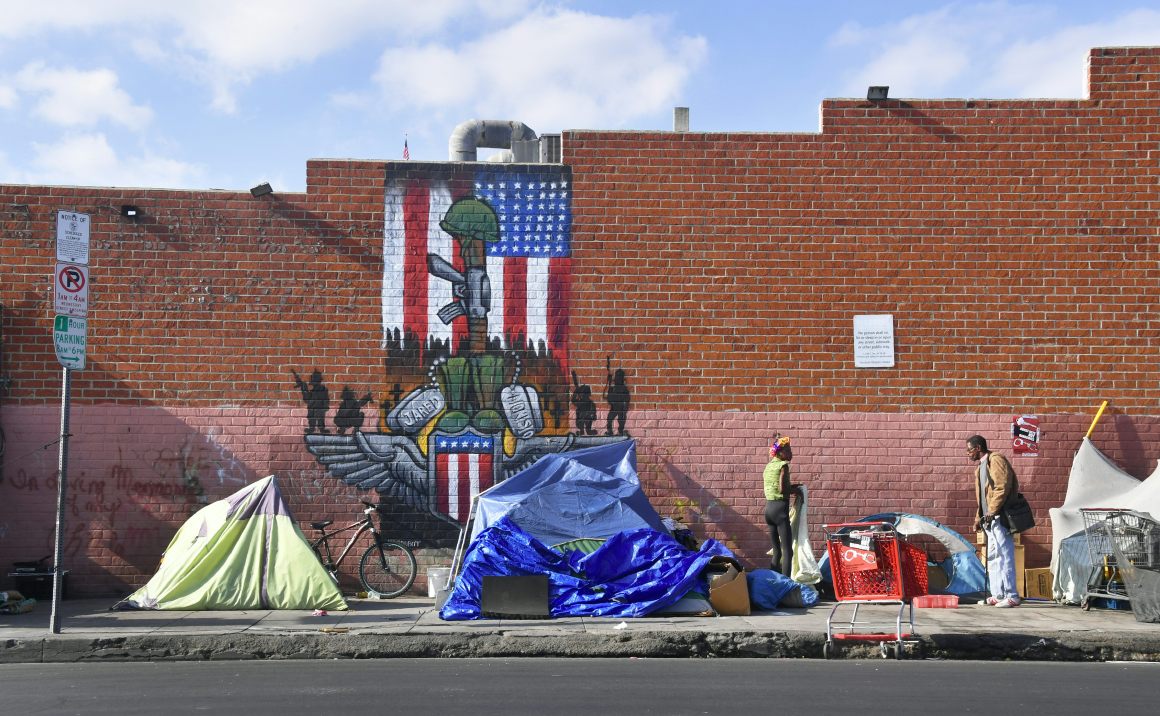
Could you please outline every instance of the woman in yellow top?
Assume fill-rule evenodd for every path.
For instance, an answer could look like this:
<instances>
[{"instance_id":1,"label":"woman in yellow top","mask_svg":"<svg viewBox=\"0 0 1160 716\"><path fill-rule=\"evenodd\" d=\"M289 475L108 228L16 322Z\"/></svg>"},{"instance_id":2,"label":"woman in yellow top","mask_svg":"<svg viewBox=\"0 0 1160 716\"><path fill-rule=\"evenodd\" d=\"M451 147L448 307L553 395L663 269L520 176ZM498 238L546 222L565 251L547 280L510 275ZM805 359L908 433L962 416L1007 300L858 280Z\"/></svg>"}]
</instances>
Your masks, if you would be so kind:
<instances>
[{"instance_id":1,"label":"woman in yellow top","mask_svg":"<svg viewBox=\"0 0 1160 716\"><path fill-rule=\"evenodd\" d=\"M789 515L789 495L796 491L796 486L791 484L789 463L792 459L792 452L789 437L777 435L769 450L770 460L763 472L764 492L766 500L765 519L769 526L772 545L770 552L771 557L771 569L787 576L791 576L792 567L793 541Z\"/></svg>"}]
</instances>

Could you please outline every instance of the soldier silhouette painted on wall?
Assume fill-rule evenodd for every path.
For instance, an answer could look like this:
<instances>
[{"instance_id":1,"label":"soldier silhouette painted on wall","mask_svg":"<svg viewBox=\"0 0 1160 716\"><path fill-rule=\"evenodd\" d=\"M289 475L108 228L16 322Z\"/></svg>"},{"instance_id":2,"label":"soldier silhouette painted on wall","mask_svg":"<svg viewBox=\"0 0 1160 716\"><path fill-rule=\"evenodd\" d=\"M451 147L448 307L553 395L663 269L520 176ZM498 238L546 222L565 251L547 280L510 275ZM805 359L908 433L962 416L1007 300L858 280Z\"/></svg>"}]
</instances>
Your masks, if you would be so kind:
<instances>
[{"instance_id":1,"label":"soldier silhouette painted on wall","mask_svg":"<svg viewBox=\"0 0 1160 716\"><path fill-rule=\"evenodd\" d=\"M596 435L593 425L597 415L596 406L591 397L591 388L586 384L580 384L577 373L573 369L572 374L575 387L570 401L575 407L575 417L577 433L581 435Z\"/></svg>"},{"instance_id":2,"label":"soldier silhouette painted on wall","mask_svg":"<svg viewBox=\"0 0 1160 716\"><path fill-rule=\"evenodd\" d=\"M605 394L605 398L609 405L606 424L606 436L612 435L614 418L618 425L617 435L626 435L625 427L630 401L630 391L625 382L626 376L624 369L619 369L612 373L609 359L608 364L608 382Z\"/></svg>"},{"instance_id":3,"label":"soldier silhouette painted on wall","mask_svg":"<svg viewBox=\"0 0 1160 716\"><path fill-rule=\"evenodd\" d=\"M307 417L308 421L307 434L317 432L321 434L329 434L329 430L325 426L326 416L330 406L329 391L323 383L321 372L316 369L311 375L309 385L301 379L296 371L292 371L296 387L300 390L303 399L307 407Z\"/></svg>"},{"instance_id":4,"label":"soldier silhouette painted on wall","mask_svg":"<svg viewBox=\"0 0 1160 716\"><path fill-rule=\"evenodd\" d=\"M395 383L392 390L390 392L390 396L382 399L379 404L380 418L378 427L380 431L389 429L386 423L386 417L395 405L398 405L402 398L404 393L400 383Z\"/></svg>"},{"instance_id":5,"label":"soldier silhouette painted on wall","mask_svg":"<svg viewBox=\"0 0 1160 716\"><path fill-rule=\"evenodd\" d=\"M346 429L360 430L365 420L362 410L373 399L370 391L361 398L356 398L354 393L350 386L344 386L341 395L341 400L334 419L334 423L339 430L339 434L346 434Z\"/></svg>"}]
</instances>

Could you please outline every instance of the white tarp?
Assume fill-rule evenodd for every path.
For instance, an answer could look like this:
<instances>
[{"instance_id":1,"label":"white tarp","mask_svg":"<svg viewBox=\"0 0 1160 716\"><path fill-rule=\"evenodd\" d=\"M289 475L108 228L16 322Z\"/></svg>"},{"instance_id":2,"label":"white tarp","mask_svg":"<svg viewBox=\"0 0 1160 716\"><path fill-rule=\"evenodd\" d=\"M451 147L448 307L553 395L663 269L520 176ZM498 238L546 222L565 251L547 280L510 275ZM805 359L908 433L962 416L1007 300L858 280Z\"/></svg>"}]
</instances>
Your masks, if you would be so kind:
<instances>
[{"instance_id":1,"label":"white tarp","mask_svg":"<svg viewBox=\"0 0 1160 716\"><path fill-rule=\"evenodd\" d=\"M1116 464L1096 448L1089 438L1084 437L1073 461L1063 506L1049 510L1052 528L1052 559L1051 570L1054 578L1053 597L1058 601L1080 604L1087 589L1087 579L1090 573L1091 563L1086 543L1082 536L1085 527L1080 508L1126 509L1146 513L1160 519L1160 460L1151 475L1142 481L1121 470ZM1061 550L1062 542L1078 534L1080 538L1069 541L1069 547Z\"/></svg>"},{"instance_id":2,"label":"white tarp","mask_svg":"<svg viewBox=\"0 0 1160 716\"><path fill-rule=\"evenodd\" d=\"M810 545L808 535L808 510L807 489L803 484L802 489L802 499L796 504L790 508L790 519L793 532L794 545L791 574L793 580L799 583L811 585L816 584L821 580L821 574L818 563Z\"/></svg>"}]
</instances>

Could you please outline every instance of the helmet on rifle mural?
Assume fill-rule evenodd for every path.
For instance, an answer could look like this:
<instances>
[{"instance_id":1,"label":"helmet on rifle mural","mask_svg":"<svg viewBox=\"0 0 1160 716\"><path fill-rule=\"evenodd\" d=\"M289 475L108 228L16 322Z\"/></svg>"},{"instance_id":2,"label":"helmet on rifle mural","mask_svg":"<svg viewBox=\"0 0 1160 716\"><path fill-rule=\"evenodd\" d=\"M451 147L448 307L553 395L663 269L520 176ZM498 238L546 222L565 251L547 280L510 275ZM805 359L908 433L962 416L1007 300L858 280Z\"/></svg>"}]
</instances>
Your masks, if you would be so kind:
<instances>
[{"instance_id":1,"label":"helmet on rifle mural","mask_svg":"<svg viewBox=\"0 0 1160 716\"><path fill-rule=\"evenodd\" d=\"M449 234L477 238L485 242L493 243L499 240L498 222L495 212L487 203L475 198L463 198L453 203L440 223L440 227Z\"/></svg>"}]
</instances>

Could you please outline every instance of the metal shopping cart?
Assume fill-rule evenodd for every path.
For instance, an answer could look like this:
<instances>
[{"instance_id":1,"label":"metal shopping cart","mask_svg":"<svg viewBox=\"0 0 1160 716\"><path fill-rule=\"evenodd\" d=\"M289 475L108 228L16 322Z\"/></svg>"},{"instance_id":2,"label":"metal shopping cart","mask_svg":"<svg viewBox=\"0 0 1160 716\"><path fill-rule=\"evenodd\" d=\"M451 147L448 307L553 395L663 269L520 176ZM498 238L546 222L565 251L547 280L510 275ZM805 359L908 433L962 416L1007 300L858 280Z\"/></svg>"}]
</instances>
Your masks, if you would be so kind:
<instances>
[{"instance_id":1,"label":"metal shopping cart","mask_svg":"<svg viewBox=\"0 0 1160 716\"><path fill-rule=\"evenodd\" d=\"M884 659L893 651L895 659L903 659L905 642L917 642L912 597L927 594L926 555L922 550L909 544L888 522L863 522L824 525L830 567L835 596L838 602L831 610L826 623L826 641L823 646L823 657L829 659L835 652L838 641L878 642ZM892 621L873 621L875 607L891 607ZM849 620L836 620L837 613L850 610Z\"/></svg>"},{"instance_id":2,"label":"metal shopping cart","mask_svg":"<svg viewBox=\"0 0 1160 716\"><path fill-rule=\"evenodd\" d=\"M1115 565L1122 578L1135 618L1138 622L1155 623L1160 622L1160 524L1144 513L1126 513L1104 520L1101 525L1111 545L1115 559Z\"/></svg>"},{"instance_id":3,"label":"metal shopping cart","mask_svg":"<svg viewBox=\"0 0 1160 716\"><path fill-rule=\"evenodd\" d=\"M1160 555L1150 557L1151 544L1160 538L1155 521L1147 514L1124 509L1100 508L1081 508L1090 560L1090 569L1085 593L1081 601L1081 609L1090 609L1093 599L1100 598L1127 603L1131 601L1121 568L1125 565L1139 565L1150 566L1150 560L1160 561Z\"/></svg>"}]
</instances>

